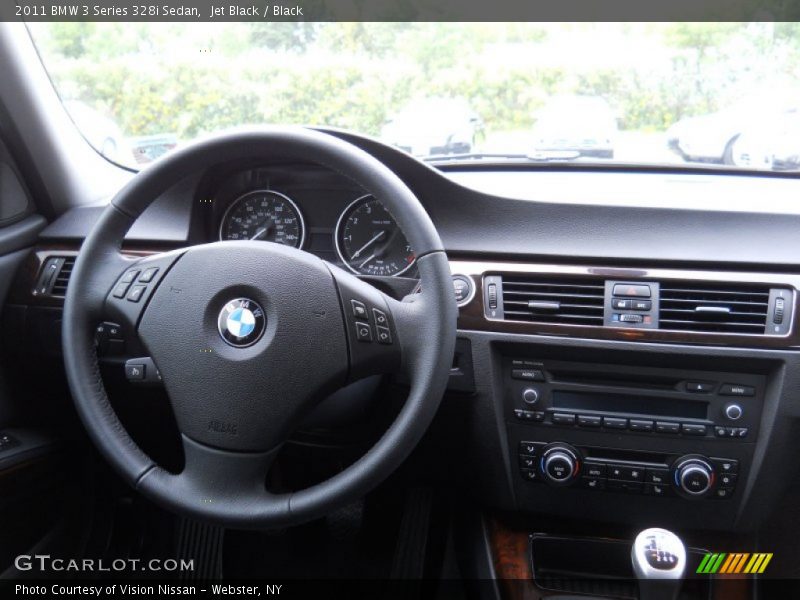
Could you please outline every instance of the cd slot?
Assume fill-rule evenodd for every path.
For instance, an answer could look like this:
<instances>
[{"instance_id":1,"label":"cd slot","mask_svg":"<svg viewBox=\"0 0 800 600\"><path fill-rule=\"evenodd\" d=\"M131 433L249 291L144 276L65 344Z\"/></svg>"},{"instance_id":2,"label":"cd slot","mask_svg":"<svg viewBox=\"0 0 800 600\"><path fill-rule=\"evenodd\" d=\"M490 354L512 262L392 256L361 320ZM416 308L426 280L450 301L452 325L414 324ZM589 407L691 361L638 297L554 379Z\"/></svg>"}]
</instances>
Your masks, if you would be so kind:
<instances>
[{"instance_id":1,"label":"cd slot","mask_svg":"<svg viewBox=\"0 0 800 600\"><path fill-rule=\"evenodd\" d=\"M708 411L708 402L677 398L647 397L635 395L592 393L553 390L552 395L552 407L558 410L574 412L588 411L612 414L643 415L658 417L667 417L697 419L706 419Z\"/></svg>"},{"instance_id":2,"label":"cd slot","mask_svg":"<svg viewBox=\"0 0 800 600\"><path fill-rule=\"evenodd\" d=\"M564 369L556 368L549 370L553 383L557 383L630 388L660 390L674 390L681 383L682 379L672 376L639 373Z\"/></svg>"}]
</instances>

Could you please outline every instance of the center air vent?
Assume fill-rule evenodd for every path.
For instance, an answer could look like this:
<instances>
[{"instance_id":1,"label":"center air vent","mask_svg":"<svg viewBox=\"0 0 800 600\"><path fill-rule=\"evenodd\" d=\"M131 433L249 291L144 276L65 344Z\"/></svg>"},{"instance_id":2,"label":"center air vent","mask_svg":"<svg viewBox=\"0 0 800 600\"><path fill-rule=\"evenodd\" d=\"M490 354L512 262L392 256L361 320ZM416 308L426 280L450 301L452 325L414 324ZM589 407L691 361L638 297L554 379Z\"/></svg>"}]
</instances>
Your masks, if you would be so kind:
<instances>
[{"instance_id":1,"label":"center air vent","mask_svg":"<svg viewBox=\"0 0 800 600\"><path fill-rule=\"evenodd\" d=\"M765 333L770 304L770 288L765 286L738 284L734 285L710 283L662 283L661 288L659 320L661 329L704 332L759 334Z\"/></svg>"},{"instance_id":2,"label":"center air vent","mask_svg":"<svg viewBox=\"0 0 800 600\"><path fill-rule=\"evenodd\" d=\"M502 277L502 303L504 318L508 320L577 325L602 326L604 321L604 281L591 279L554 276L517 276Z\"/></svg>"}]
</instances>

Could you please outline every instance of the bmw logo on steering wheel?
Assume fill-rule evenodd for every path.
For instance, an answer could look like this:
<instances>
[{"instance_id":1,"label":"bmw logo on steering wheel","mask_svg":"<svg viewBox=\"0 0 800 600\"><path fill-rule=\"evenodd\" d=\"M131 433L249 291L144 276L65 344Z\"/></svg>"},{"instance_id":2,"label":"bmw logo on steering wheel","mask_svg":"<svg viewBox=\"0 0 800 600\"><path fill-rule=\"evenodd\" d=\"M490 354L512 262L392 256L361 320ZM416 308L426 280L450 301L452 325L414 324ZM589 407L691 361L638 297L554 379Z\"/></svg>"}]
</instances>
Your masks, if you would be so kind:
<instances>
[{"instance_id":1,"label":"bmw logo on steering wheel","mask_svg":"<svg viewBox=\"0 0 800 600\"><path fill-rule=\"evenodd\" d=\"M258 342L265 329L266 320L263 309L255 301L245 298L237 298L226 303L218 316L218 329L223 340L233 347L246 347Z\"/></svg>"}]
</instances>

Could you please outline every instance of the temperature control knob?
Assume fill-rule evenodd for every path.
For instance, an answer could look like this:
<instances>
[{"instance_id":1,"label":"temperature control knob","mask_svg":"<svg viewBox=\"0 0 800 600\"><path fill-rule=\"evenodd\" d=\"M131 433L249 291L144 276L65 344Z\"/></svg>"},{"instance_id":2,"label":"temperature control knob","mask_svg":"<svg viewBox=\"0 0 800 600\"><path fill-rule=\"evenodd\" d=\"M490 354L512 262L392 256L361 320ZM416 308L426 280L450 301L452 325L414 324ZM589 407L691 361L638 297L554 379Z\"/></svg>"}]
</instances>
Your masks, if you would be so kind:
<instances>
[{"instance_id":1,"label":"temperature control knob","mask_svg":"<svg viewBox=\"0 0 800 600\"><path fill-rule=\"evenodd\" d=\"M573 482L578 475L580 468L580 462L577 451L565 444L554 444L544 449L541 460L541 470L545 479L551 483L557 485L567 485Z\"/></svg>"},{"instance_id":2,"label":"temperature control knob","mask_svg":"<svg viewBox=\"0 0 800 600\"><path fill-rule=\"evenodd\" d=\"M686 458L679 461L675 468L675 481L681 491L690 497L700 498L710 491L713 486L715 477L714 471L712 466L704 460L697 458Z\"/></svg>"}]
</instances>

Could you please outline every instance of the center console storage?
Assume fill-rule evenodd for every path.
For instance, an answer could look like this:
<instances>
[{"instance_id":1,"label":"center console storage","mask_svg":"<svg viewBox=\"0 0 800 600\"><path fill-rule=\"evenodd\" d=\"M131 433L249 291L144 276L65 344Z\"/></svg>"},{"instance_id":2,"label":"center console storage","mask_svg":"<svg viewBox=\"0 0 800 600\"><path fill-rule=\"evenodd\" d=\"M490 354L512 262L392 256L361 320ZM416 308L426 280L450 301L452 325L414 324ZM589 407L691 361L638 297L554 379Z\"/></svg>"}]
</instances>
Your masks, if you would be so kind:
<instances>
[{"instance_id":1,"label":"center console storage","mask_svg":"<svg viewBox=\"0 0 800 600\"><path fill-rule=\"evenodd\" d=\"M564 594L579 594L597 598L613 598L637 600L640 596L638 586L631 564L631 541L599 538L558 536L543 534L533 534L530 538L530 556L534 585L545 592ZM711 597L711 578L693 578L690 574L681 586L681 599L706 600ZM687 547L687 574L694 573L707 551Z\"/></svg>"}]
</instances>

